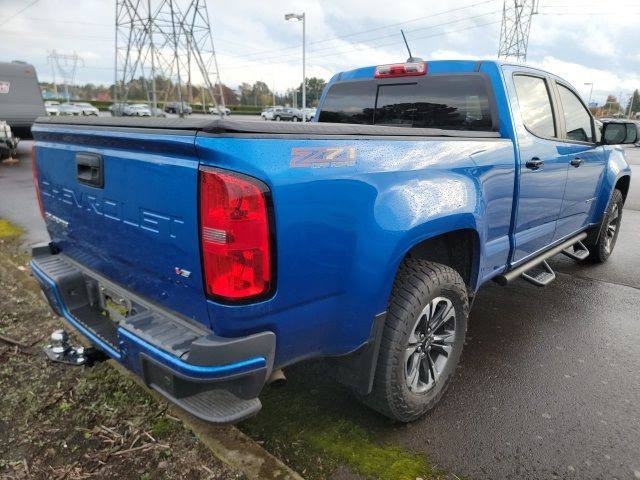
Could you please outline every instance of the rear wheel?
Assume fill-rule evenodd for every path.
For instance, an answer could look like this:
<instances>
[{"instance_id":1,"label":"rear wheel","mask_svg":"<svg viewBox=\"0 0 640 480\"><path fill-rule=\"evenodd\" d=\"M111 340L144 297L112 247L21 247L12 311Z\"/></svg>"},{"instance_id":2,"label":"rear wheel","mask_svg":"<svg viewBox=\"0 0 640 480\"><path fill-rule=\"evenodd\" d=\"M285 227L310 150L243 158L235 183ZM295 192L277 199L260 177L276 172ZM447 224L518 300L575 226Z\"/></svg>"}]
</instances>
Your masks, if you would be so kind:
<instances>
[{"instance_id":1,"label":"rear wheel","mask_svg":"<svg viewBox=\"0 0 640 480\"><path fill-rule=\"evenodd\" d=\"M276 116L275 119L276 121L280 121L281 119L281 117L280 116Z\"/></svg>"},{"instance_id":2,"label":"rear wheel","mask_svg":"<svg viewBox=\"0 0 640 480\"><path fill-rule=\"evenodd\" d=\"M298 118L294 116L292 119L293 122L298 122Z\"/></svg>"},{"instance_id":3,"label":"rear wheel","mask_svg":"<svg viewBox=\"0 0 640 480\"><path fill-rule=\"evenodd\" d=\"M592 243L587 243L586 245L590 252L589 258L594 262L601 263L607 260L611 254L617 241L622 218L623 202L624 202L622 192L617 189L615 189L598 230L599 234Z\"/></svg>"},{"instance_id":4,"label":"rear wheel","mask_svg":"<svg viewBox=\"0 0 640 480\"><path fill-rule=\"evenodd\" d=\"M422 260L408 259L400 267L391 295L372 392L361 399L369 406L392 419L404 422L414 421L435 406L447 388L461 356L466 330L469 307L465 283L456 271L447 266Z\"/></svg>"}]
</instances>

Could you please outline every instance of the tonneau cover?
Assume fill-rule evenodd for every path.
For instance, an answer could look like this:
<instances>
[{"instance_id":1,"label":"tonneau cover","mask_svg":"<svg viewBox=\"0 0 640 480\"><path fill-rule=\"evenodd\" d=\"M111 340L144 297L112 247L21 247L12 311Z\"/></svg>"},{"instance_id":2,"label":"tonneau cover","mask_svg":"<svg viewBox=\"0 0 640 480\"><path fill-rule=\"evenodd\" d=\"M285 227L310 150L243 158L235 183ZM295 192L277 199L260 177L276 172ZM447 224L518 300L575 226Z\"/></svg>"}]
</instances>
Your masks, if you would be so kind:
<instances>
[{"instance_id":1,"label":"tonneau cover","mask_svg":"<svg viewBox=\"0 0 640 480\"><path fill-rule=\"evenodd\" d=\"M39 117L36 121L36 125L66 125L94 127L104 127L200 131L213 134L225 134L292 135L301 136L352 135L367 136L448 137L475 138L501 138L499 132L436 129L428 128L412 128L389 126L328 123L321 123L269 122L238 119L225 119L200 117L178 118L99 117L69 117L51 116L49 117Z\"/></svg>"}]
</instances>

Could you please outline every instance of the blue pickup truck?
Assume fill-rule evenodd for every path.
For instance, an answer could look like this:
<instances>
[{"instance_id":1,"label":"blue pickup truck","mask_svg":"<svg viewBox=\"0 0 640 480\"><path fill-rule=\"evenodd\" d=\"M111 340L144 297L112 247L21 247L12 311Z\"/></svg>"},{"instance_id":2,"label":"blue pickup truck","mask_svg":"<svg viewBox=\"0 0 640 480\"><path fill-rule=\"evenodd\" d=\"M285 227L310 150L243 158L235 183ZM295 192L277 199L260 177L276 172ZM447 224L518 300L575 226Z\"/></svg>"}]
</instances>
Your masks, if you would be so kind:
<instances>
[{"instance_id":1,"label":"blue pickup truck","mask_svg":"<svg viewBox=\"0 0 640 480\"><path fill-rule=\"evenodd\" d=\"M38 199L52 242L33 249L32 269L53 309L95 345L144 379L149 386L198 417L216 423L236 422L259 412L261 388L283 376L283 368L304 360L325 357L330 371L351 388L365 404L403 423L420 417L442 397L461 356L470 308L477 290L490 279L504 285L518 277L542 287L555 277L546 259L561 252L577 260L606 261L615 245L631 178L622 144L636 142L639 133L634 123L614 122L598 126L574 89L563 79L538 69L489 61L413 61L358 69L335 75L322 95L315 122L306 125L219 119L39 118L34 128L33 168Z\"/></svg>"}]
</instances>

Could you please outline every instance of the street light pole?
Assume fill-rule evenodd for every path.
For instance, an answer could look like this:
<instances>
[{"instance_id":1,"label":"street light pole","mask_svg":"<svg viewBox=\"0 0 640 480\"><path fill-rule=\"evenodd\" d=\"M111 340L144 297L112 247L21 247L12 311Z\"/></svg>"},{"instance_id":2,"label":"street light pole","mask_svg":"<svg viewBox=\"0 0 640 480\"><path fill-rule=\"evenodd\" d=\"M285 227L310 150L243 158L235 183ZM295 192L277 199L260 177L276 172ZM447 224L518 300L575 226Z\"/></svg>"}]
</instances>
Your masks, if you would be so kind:
<instances>
[{"instance_id":1,"label":"street light pole","mask_svg":"<svg viewBox=\"0 0 640 480\"><path fill-rule=\"evenodd\" d=\"M302 121L306 122L306 69L306 17L304 11L302 15L303 39L303 72L302 95Z\"/></svg>"},{"instance_id":2,"label":"street light pole","mask_svg":"<svg viewBox=\"0 0 640 480\"><path fill-rule=\"evenodd\" d=\"M303 78L302 85L302 121L305 122L306 120L306 111L305 113L306 105L306 16L304 11L302 14L295 14L291 13L285 15L285 20L290 21L301 21L302 23L303 37L302 48L302 64L303 62L302 69Z\"/></svg>"}]
</instances>

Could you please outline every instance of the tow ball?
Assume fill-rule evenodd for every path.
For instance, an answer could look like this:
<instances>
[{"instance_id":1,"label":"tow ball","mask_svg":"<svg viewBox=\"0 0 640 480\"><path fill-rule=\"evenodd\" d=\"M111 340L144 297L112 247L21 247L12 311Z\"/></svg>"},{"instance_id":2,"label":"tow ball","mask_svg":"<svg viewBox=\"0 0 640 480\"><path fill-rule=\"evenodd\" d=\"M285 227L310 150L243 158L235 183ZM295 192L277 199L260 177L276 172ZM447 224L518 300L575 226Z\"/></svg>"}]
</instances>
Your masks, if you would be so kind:
<instances>
[{"instance_id":1,"label":"tow ball","mask_svg":"<svg viewBox=\"0 0 640 480\"><path fill-rule=\"evenodd\" d=\"M69 335L64 329L54 331L51 335L51 343L42 349L50 360L54 362L77 366L84 365L91 366L96 363L106 360L109 358L104 352L96 348L91 347L87 348L80 346L74 346L69 343Z\"/></svg>"}]
</instances>

